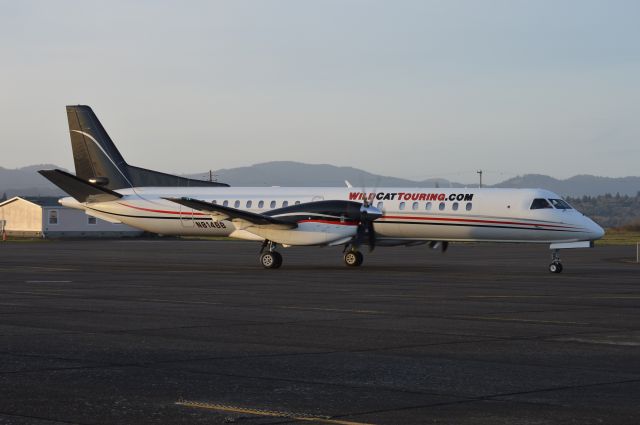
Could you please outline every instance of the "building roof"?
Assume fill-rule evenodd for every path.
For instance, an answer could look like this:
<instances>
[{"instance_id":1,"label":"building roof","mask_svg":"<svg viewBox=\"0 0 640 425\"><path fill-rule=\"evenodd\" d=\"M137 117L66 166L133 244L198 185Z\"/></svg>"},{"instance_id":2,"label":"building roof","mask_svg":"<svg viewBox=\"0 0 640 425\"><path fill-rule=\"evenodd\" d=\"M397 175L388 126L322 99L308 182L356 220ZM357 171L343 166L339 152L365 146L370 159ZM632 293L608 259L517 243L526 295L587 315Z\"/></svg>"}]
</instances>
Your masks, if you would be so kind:
<instances>
[{"instance_id":1,"label":"building roof","mask_svg":"<svg viewBox=\"0 0 640 425\"><path fill-rule=\"evenodd\" d=\"M43 207L63 207L58 203L59 197L21 197L17 196L7 200L3 202L0 202L0 206L2 206L18 200L23 200L37 205Z\"/></svg>"}]
</instances>

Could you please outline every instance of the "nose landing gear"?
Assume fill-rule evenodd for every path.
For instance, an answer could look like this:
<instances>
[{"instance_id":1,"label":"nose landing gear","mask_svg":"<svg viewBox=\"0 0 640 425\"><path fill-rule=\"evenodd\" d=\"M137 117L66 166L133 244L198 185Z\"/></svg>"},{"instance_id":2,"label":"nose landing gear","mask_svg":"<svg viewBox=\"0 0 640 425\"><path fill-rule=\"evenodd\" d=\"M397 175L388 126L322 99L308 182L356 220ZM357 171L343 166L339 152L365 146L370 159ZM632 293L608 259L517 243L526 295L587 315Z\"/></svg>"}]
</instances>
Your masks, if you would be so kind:
<instances>
[{"instance_id":1,"label":"nose landing gear","mask_svg":"<svg viewBox=\"0 0 640 425\"><path fill-rule=\"evenodd\" d=\"M563 269L563 267L561 263L559 255L559 250L555 248L552 252L552 261L550 265L549 266L549 271L552 273L561 273Z\"/></svg>"},{"instance_id":2,"label":"nose landing gear","mask_svg":"<svg viewBox=\"0 0 640 425\"><path fill-rule=\"evenodd\" d=\"M282 265L283 259L282 255L276 251L275 252L276 244L271 241L265 240L262 246L261 250L260 259L260 263L264 268L271 269L277 269ZM265 252L265 248L269 249Z\"/></svg>"}]
</instances>

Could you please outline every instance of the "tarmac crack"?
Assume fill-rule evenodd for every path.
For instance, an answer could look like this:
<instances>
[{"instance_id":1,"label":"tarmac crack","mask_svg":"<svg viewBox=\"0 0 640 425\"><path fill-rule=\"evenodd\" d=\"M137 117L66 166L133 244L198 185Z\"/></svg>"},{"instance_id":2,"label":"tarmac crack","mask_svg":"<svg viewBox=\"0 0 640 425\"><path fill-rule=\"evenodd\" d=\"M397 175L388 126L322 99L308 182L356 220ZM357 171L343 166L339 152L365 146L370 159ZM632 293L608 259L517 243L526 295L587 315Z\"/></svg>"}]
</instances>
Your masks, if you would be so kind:
<instances>
[{"instance_id":1,"label":"tarmac crack","mask_svg":"<svg viewBox=\"0 0 640 425\"><path fill-rule=\"evenodd\" d=\"M501 398L521 395L532 394L557 391L561 391L610 385L615 385L631 383L639 383L640 379L634 379L632 380L615 381L594 383L571 386L562 386L545 388L532 390L508 393L501 393L476 397L470 397L459 400L447 402L440 402L411 406L389 409L382 409L358 412L342 416L334 416L337 418L348 416L356 416L376 414L427 408L434 407L438 407L462 404L479 401L485 401L490 400L504 402L513 402L513 400L503 399ZM518 402L539 405L544 405L547 403L541 403L528 401Z\"/></svg>"},{"instance_id":2,"label":"tarmac crack","mask_svg":"<svg viewBox=\"0 0 640 425\"><path fill-rule=\"evenodd\" d=\"M12 412L0 411L0 415L9 416L18 418L31 419L35 419L41 421L51 422L56 423L61 423L75 425L96 425L97 423L80 422L74 421L70 421L62 419L56 419L38 416L32 415L28 415L20 414Z\"/></svg>"}]
</instances>

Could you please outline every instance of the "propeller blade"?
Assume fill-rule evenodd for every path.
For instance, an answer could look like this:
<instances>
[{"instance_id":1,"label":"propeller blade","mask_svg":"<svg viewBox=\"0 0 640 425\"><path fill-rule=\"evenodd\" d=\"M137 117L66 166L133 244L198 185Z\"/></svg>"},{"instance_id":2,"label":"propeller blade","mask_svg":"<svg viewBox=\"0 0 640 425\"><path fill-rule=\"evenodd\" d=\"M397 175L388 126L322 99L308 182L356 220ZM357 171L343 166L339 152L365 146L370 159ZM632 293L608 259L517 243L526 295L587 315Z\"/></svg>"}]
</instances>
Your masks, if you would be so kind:
<instances>
[{"instance_id":1,"label":"propeller blade","mask_svg":"<svg viewBox=\"0 0 640 425\"><path fill-rule=\"evenodd\" d=\"M358 224L355 238L354 245L357 247L361 246L362 243L364 239L364 234L366 230L364 225L361 223L359 224Z\"/></svg>"},{"instance_id":2,"label":"propeller blade","mask_svg":"<svg viewBox=\"0 0 640 425\"><path fill-rule=\"evenodd\" d=\"M369 241L369 251L372 252L375 248L376 239L373 221L368 221L367 224L367 229Z\"/></svg>"}]
</instances>

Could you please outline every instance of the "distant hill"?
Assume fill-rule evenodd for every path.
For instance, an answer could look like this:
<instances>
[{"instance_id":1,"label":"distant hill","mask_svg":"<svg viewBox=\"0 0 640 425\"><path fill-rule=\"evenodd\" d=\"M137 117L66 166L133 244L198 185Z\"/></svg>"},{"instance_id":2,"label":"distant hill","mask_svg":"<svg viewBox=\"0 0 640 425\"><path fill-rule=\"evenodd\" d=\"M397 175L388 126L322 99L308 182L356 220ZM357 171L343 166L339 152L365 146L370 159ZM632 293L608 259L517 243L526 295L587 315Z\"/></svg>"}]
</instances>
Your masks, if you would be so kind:
<instances>
[{"instance_id":1,"label":"distant hill","mask_svg":"<svg viewBox=\"0 0 640 425\"><path fill-rule=\"evenodd\" d=\"M544 175L530 174L512 178L493 186L497 187L524 188L542 188L550 190L564 196L578 197L583 196L595 196L609 193L614 194L618 193L622 195L635 196L640 190L640 177L626 177L618 178L602 177L590 175L577 175L564 180L560 180Z\"/></svg>"},{"instance_id":2,"label":"distant hill","mask_svg":"<svg viewBox=\"0 0 640 425\"><path fill-rule=\"evenodd\" d=\"M57 197L64 196L64 193L37 173L37 170L54 168L65 169L52 164L41 164L28 166L17 169L7 169L0 167L0 198L4 192L9 198L17 195L24 196L55 196Z\"/></svg>"},{"instance_id":3,"label":"distant hill","mask_svg":"<svg viewBox=\"0 0 640 425\"><path fill-rule=\"evenodd\" d=\"M391 187L395 186L410 187L417 187L421 186L432 187L437 184L441 187L460 187L460 184L450 182L444 179L433 179L420 182L396 177L378 175L359 169L351 167L341 167L325 164L310 164L288 161L277 161L257 164L250 166L227 169L222 169L214 171L218 181L230 184L232 186L292 186L315 187L343 187L346 179L357 188L365 186L369 189L376 187ZM193 178L203 178L207 173L188 175Z\"/></svg>"},{"instance_id":4,"label":"distant hill","mask_svg":"<svg viewBox=\"0 0 640 425\"><path fill-rule=\"evenodd\" d=\"M261 163L244 167L215 170L216 180L235 186L332 186L343 187L346 179L357 189L365 188L369 190L379 187L399 186L404 187L476 187L476 184L463 184L442 179L433 179L418 181L374 174L363 170L351 167L341 167L325 164L309 164L287 161ZM603 195L607 193L634 196L640 191L640 177L611 178L588 175L578 175L565 180L556 179L545 175L529 174L509 179L492 187L535 188L543 188L556 192L561 195L574 197ZM51 164L43 164L14 169L5 169L0 167L0 197L4 191L9 196L19 195L32 196L60 196L64 194L35 171L41 169L62 168ZM192 178L206 179L209 174L204 172L185 175Z\"/></svg>"}]
</instances>

